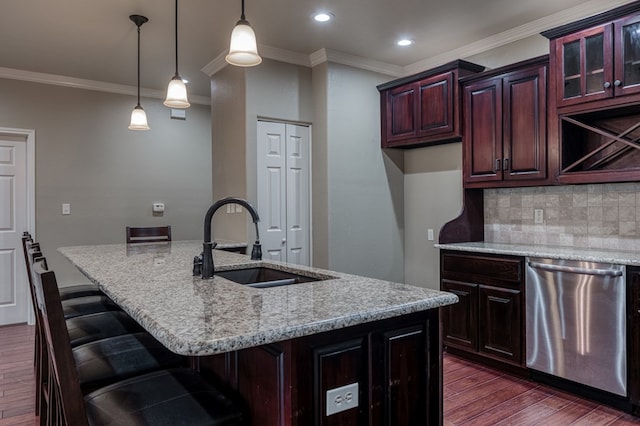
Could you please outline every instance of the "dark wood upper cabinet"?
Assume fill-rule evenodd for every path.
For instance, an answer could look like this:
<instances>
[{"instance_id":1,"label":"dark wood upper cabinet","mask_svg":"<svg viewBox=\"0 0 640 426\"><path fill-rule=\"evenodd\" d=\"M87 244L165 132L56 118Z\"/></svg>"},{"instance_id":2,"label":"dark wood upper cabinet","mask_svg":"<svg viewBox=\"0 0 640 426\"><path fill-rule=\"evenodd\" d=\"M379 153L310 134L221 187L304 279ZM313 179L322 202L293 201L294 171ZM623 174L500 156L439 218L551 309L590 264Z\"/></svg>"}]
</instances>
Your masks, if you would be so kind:
<instances>
[{"instance_id":1,"label":"dark wood upper cabinet","mask_svg":"<svg viewBox=\"0 0 640 426\"><path fill-rule=\"evenodd\" d=\"M550 48L555 52L556 99L558 107L573 105L633 94L640 93L640 15L632 15L553 39Z\"/></svg>"},{"instance_id":2,"label":"dark wood upper cabinet","mask_svg":"<svg viewBox=\"0 0 640 426\"><path fill-rule=\"evenodd\" d=\"M377 86L381 97L381 132L382 148L408 148L431 145L460 140L461 134L458 79L463 76L482 71L483 67L465 61L459 60L425 72Z\"/></svg>"},{"instance_id":3,"label":"dark wood upper cabinet","mask_svg":"<svg viewBox=\"0 0 640 426\"><path fill-rule=\"evenodd\" d=\"M551 89L556 98L549 116L549 138L554 144L553 168L557 170L556 184L598 183L640 180L640 73L640 2L636 1L604 13L547 31L542 34L550 39L550 73Z\"/></svg>"},{"instance_id":4,"label":"dark wood upper cabinet","mask_svg":"<svg viewBox=\"0 0 640 426\"><path fill-rule=\"evenodd\" d=\"M548 58L545 56L463 79L463 109L464 121L463 156L463 170L465 187L482 187L523 186L529 184L540 185L548 178L547 171L547 80Z\"/></svg>"}]
</instances>

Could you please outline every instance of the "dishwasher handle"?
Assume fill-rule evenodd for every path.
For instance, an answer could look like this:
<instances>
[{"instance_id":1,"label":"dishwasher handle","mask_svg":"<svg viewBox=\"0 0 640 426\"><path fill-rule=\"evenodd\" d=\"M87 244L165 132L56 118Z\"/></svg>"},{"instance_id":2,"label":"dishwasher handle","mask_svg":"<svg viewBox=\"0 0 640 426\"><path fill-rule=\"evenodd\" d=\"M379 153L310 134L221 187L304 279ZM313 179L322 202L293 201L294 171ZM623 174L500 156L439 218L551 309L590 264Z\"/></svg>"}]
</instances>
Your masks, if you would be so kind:
<instances>
[{"instance_id":1,"label":"dishwasher handle","mask_svg":"<svg viewBox=\"0 0 640 426\"><path fill-rule=\"evenodd\" d=\"M623 271L614 269L594 269L588 268L574 267L562 265L548 264L530 261L527 263L530 267L539 269L544 270L556 272L563 272L579 274L595 275L600 276L612 276L617 277L623 275Z\"/></svg>"}]
</instances>

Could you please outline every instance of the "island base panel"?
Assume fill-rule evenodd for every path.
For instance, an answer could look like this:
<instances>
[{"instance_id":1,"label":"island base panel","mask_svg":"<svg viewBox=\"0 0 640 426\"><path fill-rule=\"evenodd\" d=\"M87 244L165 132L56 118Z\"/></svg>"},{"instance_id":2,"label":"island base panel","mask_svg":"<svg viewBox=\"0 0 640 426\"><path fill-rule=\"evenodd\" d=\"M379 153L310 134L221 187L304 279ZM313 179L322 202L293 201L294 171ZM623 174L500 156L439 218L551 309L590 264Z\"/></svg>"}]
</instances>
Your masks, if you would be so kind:
<instances>
[{"instance_id":1,"label":"island base panel","mask_svg":"<svg viewBox=\"0 0 640 426\"><path fill-rule=\"evenodd\" d=\"M428 311L232 352L199 358L200 370L214 380L237 392L247 405L252 425L319 426L354 425L391 426L442 425L442 357L439 326L439 309ZM358 387L358 406L327 416L327 391L356 383Z\"/></svg>"}]
</instances>

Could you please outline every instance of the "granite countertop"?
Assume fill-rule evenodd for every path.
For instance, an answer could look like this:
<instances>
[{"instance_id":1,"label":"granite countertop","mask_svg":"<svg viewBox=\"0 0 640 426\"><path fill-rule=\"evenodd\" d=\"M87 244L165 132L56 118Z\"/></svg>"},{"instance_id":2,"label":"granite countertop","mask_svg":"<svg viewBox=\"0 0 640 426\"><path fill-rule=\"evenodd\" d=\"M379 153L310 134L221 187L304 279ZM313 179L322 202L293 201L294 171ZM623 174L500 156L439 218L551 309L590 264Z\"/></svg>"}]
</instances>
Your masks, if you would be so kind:
<instances>
[{"instance_id":1,"label":"granite countertop","mask_svg":"<svg viewBox=\"0 0 640 426\"><path fill-rule=\"evenodd\" d=\"M320 281L262 289L248 287L217 277L207 280L192 276L193 258L202 251L202 242L185 241L161 244L142 245L138 247L123 244L67 247L60 248L59 252L67 258L147 330L172 351L184 355L208 355L241 349L431 309L456 303L458 299L454 294L418 287L319 269L268 261L251 261L247 256L214 249L215 270L241 269L246 267L267 265L273 268L298 272L310 275L330 278Z\"/></svg>"},{"instance_id":2,"label":"granite countertop","mask_svg":"<svg viewBox=\"0 0 640 426\"><path fill-rule=\"evenodd\" d=\"M638 252L583 248L577 247L531 245L479 242L469 242L465 243L436 244L435 247L441 249L482 253L512 255L528 257L535 257L584 261L608 263L635 266L640 266L640 249Z\"/></svg>"}]
</instances>

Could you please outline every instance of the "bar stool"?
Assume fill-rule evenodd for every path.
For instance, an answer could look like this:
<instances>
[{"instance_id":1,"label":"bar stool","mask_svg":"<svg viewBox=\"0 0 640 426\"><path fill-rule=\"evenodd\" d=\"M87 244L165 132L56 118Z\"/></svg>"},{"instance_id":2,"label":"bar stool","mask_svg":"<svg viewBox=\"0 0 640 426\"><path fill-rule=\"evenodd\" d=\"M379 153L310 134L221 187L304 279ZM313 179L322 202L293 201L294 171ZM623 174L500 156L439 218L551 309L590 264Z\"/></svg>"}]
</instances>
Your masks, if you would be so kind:
<instances>
[{"instance_id":1,"label":"bar stool","mask_svg":"<svg viewBox=\"0 0 640 426\"><path fill-rule=\"evenodd\" d=\"M172 425L176 424L229 426L246 424L243 412L234 401L207 382L194 370L183 368L165 369L132 377L86 393L81 385L82 366L77 366L78 350L88 345L82 345L73 350L66 335L64 317L54 271L47 271L44 258L39 258L32 266L38 314L42 322L50 366L48 370L48 400L47 414L53 424L86 425L111 424L126 425ZM113 339L104 339L95 343L108 341Z\"/></svg>"},{"instance_id":2,"label":"bar stool","mask_svg":"<svg viewBox=\"0 0 640 426\"><path fill-rule=\"evenodd\" d=\"M98 287L92 284L79 284L81 285L68 286L60 288L60 294L61 300L64 300L78 297L96 295L101 295L103 294ZM30 232L23 232L22 240L25 262L27 261L27 250L26 246L29 241L36 248L40 249L39 244L34 242Z\"/></svg>"}]
</instances>

